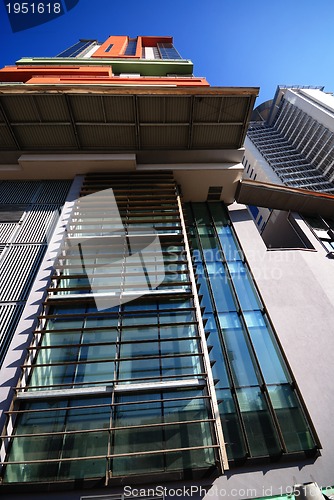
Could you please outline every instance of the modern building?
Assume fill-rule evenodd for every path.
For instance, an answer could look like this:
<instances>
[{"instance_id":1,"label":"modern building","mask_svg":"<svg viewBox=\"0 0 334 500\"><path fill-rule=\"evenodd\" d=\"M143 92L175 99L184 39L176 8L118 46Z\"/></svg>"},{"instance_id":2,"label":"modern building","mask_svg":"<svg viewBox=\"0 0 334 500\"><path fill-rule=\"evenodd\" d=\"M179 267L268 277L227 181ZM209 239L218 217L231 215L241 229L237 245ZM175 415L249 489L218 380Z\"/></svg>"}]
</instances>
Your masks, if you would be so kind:
<instances>
[{"instance_id":1,"label":"modern building","mask_svg":"<svg viewBox=\"0 0 334 500\"><path fill-rule=\"evenodd\" d=\"M1 404L1 498L97 500L145 498L264 498L280 495L286 499L301 484L314 482L328 494L334 493L334 441L331 418L333 411L331 364L324 359L334 345L330 329L334 307L333 264L323 247L301 218L292 214L296 231L308 247L268 251L245 205L254 204L329 218L334 210L334 196L277 185L243 180L244 140L258 88L211 87L204 78L193 77L192 61L182 59L169 37L111 37L103 43L85 39L52 59L26 58L0 71L0 178L3 292L0 306L3 319L0 398Z\"/></svg>"},{"instance_id":2,"label":"modern building","mask_svg":"<svg viewBox=\"0 0 334 500\"><path fill-rule=\"evenodd\" d=\"M258 106L253 113L245 144L245 156L243 160L245 167L245 178L333 194L334 190L334 95L325 92L323 87L306 87L296 86L292 87L278 86L274 98ZM264 239L268 238L266 233L272 232L273 220L287 218L283 215L262 207L251 206L250 209L260 231L264 233ZM321 229L329 222L314 219L311 226L315 225L314 229ZM329 251L334 249L330 246Z\"/></svg>"}]
</instances>

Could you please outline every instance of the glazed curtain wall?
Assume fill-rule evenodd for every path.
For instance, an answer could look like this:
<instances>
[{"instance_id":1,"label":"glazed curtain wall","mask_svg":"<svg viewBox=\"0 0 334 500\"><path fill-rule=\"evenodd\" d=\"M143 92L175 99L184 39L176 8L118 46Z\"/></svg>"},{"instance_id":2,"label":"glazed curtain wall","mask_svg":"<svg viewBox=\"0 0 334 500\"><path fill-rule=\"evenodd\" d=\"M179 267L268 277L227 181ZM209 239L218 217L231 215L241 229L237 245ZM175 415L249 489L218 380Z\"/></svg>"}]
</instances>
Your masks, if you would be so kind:
<instances>
[{"instance_id":1,"label":"glazed curtain wall","mask_svg":"<svg viewBox=\"0 0 334 500\"><path fill-rule=\"evenodd\" d=\"M152 227L159 236L164 264L165 277L158 286L141 296L141 262L139 254L126 262L126 248L120 244L105 244L104 235L113 230L119 221L107 211L104 191L83 216L75 205L62 250L57 261L48 297L26 360L17 398L10 413L7 437L9 444L3 475L3 483L46 482L93 478L108 482L114 478L131 475L160 473L198 469L206 472L215 468L218 455L211 400L206 384L207 377L196 309L194 303L178 208L176 187L171 174L88 175L85 179L81 194L87 195L112 187L122 219L120 230L131 231L135 224L137 235L142 236ZM96 278L98 291L108 302L120 287L140 296L134 300L98 309L93 298L91 285ZM155 252L145 255L145 270L160 270ZM77 238L87 238L84 268ZM12 424L14 433L8 432Z\"/></svg>"},{"instance_id":2,"label":"glazed curtain wall","mask_svg":"<svg viewBox=\"0 0 334 500\"><path fill-rule=\"evenodd\" d=\"M217 381L216 387L228 456L235 463L246 458L275 457L290 453L301 452L312 453L316 451L316 444L306 418L290 375L265 312L264 306L255 287L241 248L238 243L226 209L220 202L215 203L195 203L187 204L187 211L189 234L192 245L192 255L202 298L201 304L204 308L204 317L207 321L208 344L212 346L211 357L214 364L213 373Z\"/></svg>"}]
</instances>

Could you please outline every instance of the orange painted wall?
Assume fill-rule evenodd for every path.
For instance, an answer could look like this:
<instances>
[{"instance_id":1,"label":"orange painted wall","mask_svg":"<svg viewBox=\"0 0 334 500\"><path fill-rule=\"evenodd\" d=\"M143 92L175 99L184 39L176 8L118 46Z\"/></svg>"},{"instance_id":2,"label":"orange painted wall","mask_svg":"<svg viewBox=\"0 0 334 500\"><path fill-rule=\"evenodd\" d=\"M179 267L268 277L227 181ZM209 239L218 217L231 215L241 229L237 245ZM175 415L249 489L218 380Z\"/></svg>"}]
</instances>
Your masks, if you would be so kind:
<instances>
[{"instance_id":1,"label":"orange painted wall","mask_svg":"<svg viewBox=\"0 0 334 500\"><path fill-rule=\"evenodd\" d=\"M99 49L92 54L92 58L106 58L119 57L124 51L127 45L128 36L110 36L99 48ZM109 52L104 52L110 44L114 44L112 48Z\"/></svg>"},{"instance_id":2,"label":"orange painted wall","mask_svg":"<svg viewBox=\"0 0 334 500\"><path fill-rule=\"evenodd\" d=\"M137 38L136 54L134 56L124 55L129 39L129 37L125 36L110 36L101 46L97 51L92 54L91 58L141 58L142 54L142 43L141 36ZM106 50L111 43L113 46L109 52L106 52Z\"/></svg>"},{"instance_id":3,"label":"orange painted wall","mask_svg":"<svg viewBox=\"0 0 334 500\"><path fill-rule=\"evenodd\" d=\"M92 77L84 75L74 75L70 76L66 75L50 76L46 75L45 77L41 76L33 77L25 83L32 84L66 84L77 85L84 84L88 85L93 84L100 85L102 84L111 86L115 85L120 86L161 86L180 87L209 86L209 84L205 78L199 78L193 77L189 78L175 77L166 78L160 77L155 78L153 77L129 78L113 77L102 77L97 75Z\"/></svg>"},{"instance_id":4,"label":"orange painted wall","mask_svg":"<svg viewBox=\"0 0 334 500\"><path fill-rule=\"evenodd\" d=\"M156 47L157 43L173 43L173 37L142 36L138 36L137 39L136 53L134 56L124 55L129 39L129 37L125 36L110 36L101 46L96 52L92 54L92 58L142 58L142 47ZM111 43L113 46L109 52L105 52L105 51Z\"/></svg>"},{"instance_id":5,"label":"orange painted wall","mask_svg":"<svg viewBox=\"0 0 334 500\"><path fill-rule=\"evenodd\" d=\"M169 37L146 36L142 36L144 37L139 37L141 38L143 47L156 47L157 45L157 43L173 43L173 37L169 36Z\"/></svg>"},{"instance_id":6,"label":"orange painted wall","mask_svg":"<svg viewBox=\"0 0 334 500\"><path fill-rule=\"evenodd\" d=\"M45 82L45 78L58 76L60 78L67 75L73 77L77 75L78 78L83 76L92 77L112 77L112 70L111 66L106 67L104 66L22 66L18 67L14 66L7 66L0 70L0 81L7 82L22 82L24 83L29 81L33 78L42 78Z\"/></svg>"}]
</instances>

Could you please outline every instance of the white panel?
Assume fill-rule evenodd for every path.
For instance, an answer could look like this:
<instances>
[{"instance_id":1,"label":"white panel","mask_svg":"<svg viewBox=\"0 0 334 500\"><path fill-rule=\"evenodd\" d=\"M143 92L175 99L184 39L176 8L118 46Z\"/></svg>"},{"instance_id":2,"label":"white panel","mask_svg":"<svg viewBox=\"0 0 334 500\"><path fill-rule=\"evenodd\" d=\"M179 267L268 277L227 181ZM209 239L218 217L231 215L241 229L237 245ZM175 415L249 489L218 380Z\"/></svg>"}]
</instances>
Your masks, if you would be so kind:
<instances>
[{"instance_id":1,"label":"white panel","mask_svg":"<svg viewBox=\"0 0 334 500\"><path fill-rule=\"evenodd\" d=\"M83 57L84 58L89 58L99 49L101 45L99 44L97 44L93 46Z\"/></svg>"},{"instance_id":2,"label":"white panel","mask_svg":"<svg viewBox=\"0 0 334 500\"><path fill-rule=\"evenodd\" d=\"M145 59L155 59L155 55L154 52L153 47L145 47L144 50L144 55Z\"/></svg>"}]
</instances>

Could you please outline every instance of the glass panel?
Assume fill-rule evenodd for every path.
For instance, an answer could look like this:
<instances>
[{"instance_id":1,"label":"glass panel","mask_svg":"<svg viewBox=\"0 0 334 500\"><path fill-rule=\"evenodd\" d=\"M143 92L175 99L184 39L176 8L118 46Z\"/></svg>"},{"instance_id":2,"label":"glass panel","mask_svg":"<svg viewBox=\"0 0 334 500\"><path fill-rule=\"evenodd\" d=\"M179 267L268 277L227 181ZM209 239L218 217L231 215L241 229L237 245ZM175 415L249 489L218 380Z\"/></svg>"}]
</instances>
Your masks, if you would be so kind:
<instances>
[{"instance_id":1,"label":"glass panel","mask_svg":"<svg viewBox=\"0 0 334 500\"><path fill-rule=\"evenodd\" d=\"M57 318L50 318L47 322L46 330L63 330L67 331L68 329L81 328L83 323L83 322L82 318L65 317L61 317ZM64 314L68 314L68 310L64 311L59 312L59 314L63 313ZM52 312L51 310L50 314L57 314L57 312ZM78 311L81 312L83 311Z\"/></svg>"},{"instance_id":2,"label":"glass panel","mask_svg":"<svg viewBox=\"0 0 334 500\"><path fill-rule=\"evenodd\" d=\"M229 217L227 211L225 207L222 203L218 202L212 202L208 204L211 214L216 225L219 226L224 225L224 226L228 225L229 221Z\"/></svg>"},{"instance_id":3,"label":"glass panel","mask_svg":"<svg viewBox=\"0 0 334 500\"><path fill-rule=\"evenodd\" d=\"M118 336L118 332L115 328L114 330L98 330L94 331L84 330L83 333L82 343L85 344L95 343L99 343L99 342L103 343L107 342L114 343L117 341ZM113 350L113 347L109 346L103 346L103 348L109 349Z\"/></svg>"},{"instance_id":4,"label":"glass panel","mask_svg":"<svg viewBox=\"0 0 334 500\"><path fill-rule=\"evenodd\" d=\"M62 445L62 436L51 436L22 438L14 439L10 453L9 460L13 461L32 460L47 460L59 458L59 451ZM6 466L4 477L4 482L30 482L35 481L42 482L55 480L58 468L58 463L52 463L48 462L44 463L9 465Z\"/></svg>"},{"instance_id":5,"label":"glass panel","mask_svg":"<svg viewBox=\"0 0 334 500\"><path fill-rule=\"evenodd\" d=\"M115 314L115 316L105 316L101 315L99 316L95 316L87 317L85 320L85 328L104 327L117 327L118 323L118 318Z\"/></svg>"},{"instance_id":6,"label":"glass panel","mask_svg":"<svg viewBox=\"0 0 334 500\"><path fill-rule=\"evenodd\" d=\"M163 404L164 422L171 422L196 420L207 419L209 416L206 400L204 399L195 399L171 401L167 399L176 398L180 398L184 397L188 398L202 396L202 391L195 391L182 391L174 393L165 393L164 396L165 400Z\"/></svg>"},{"instance_id":7,"label":"glass panel","mask_svg":"<svg viewBox=\"0 0 334 500\"><path fill-rule=\"evenodd\" d=\"M227 261L234 261L242 259L242 253L236 241L232 231L229 226L224 226L217 228L218 236L224 252L225 257Z\"/></svg>"},{"instance_id":8,"label":"glass panel","mask_svg":"<svg viewBox=\"0 0 334 500\"><path fill-rule=\"evenodd\" d=\"M251 280L246 267L242 262L238 261L239 262L228 262L228 267L230 271L233 283L235 287L239 302L242 310L251 310L262 309L257 293Z\"/></svg>"},{"instance_id":9,"label":"glass panel","mask_svg":"<svg viewBox=\"0 0 334 500\"><path fill-rule=\"evenodd\" d=\"M124 54L128 56L132 56L136 54L137 41L135 40L129 40Z\"/></svg>"},{"instance_id":10,"label":"glass panel","mask_svg":"<svg viewBox=\"0 0 334 500\"><path fill-rule=\"evenodd\" d=\"M77 332L68 332L67 329L64 329L63 332L45 332L43 338L42 345L49 346L61 345L72 344L79 344L81 337L81 331Z\"/></svg>"},{"instance_id":11,"label":"glass panel","mask_svg":"<svg viewBox=\"0 0 334 500\"><path fill-rule=\"evenodd\" d=\"M172 325L160 327L160 338L163 339L168 338L189 337L193 337L198 335L198 333L196 325L186 324L184 325L176 325L174 326Z\"/></svg>"},{"instance_id":12,"label":"glass panel","mask_svg":"<svg viewBox=\"0 0 334 500\"><path fill-rule=\"evenodd\" d=\"M67 347L64 348L40 349L38 353L37 360L36 364L50 364L60 362L65 362L76 361L78 356L79 347Z\"/></svg>"},{"instance_id":13,"label":"glass panel","mask_svg":"<svg viewBox=\"0 0 334 500\"><path fill-rule=\"evenodd\" d=\"M209 212L205 203L192 203L192 207L193 209L194 215L197 225L210 225L212 221Z\"/></svg>"},{"instance_id":14,"label":"glass panel","mask_svg":"<svg viewBox=\"0 0 334 500\"><path fill-rule=\"evenodd\" d=\"M225 360L222 349L220 337L218 331L215 320L213 315L204 315L208 320L205 325L205 331L210 333L207 342L209 349L212 345L212 348L209 353L210 355L210 359L215 361L212 367L212 371L214 379L218 381L215 388L229 387L230 385L227 373Z\"/></svg>"},{"instance_id":15,"label":"glass panel","mask_svg":"<svg viewBox=\"0 0 334 500\"><path fill-rule=\"evenodd\" d=\"M226 449L229 459L238 459L246 457L246 448L243 437L243 433L236 409L234 400L230 390L220 390L216 392L219 404L219 408L223 431L226 444Z\"/></svg>"},{"instance_id":16,"label":"glass panel","mask_svg":"<svg viewBox=\"0 0 334 500\"><path fill-rule=\"evenodd\" d=\"M278 455L281 451L281 449L276 431L273 424L264 396L258 387L237 389L236 393L240 408L241 414L243 419L251 454L253 456Z\"/></svg>"},{"instance_id":17,"label":"glass panel","mask_svg":"<svg viewBox=\"0 0 334 500\"><path fill-rule=\"evenodd\" d=\"M97 398L95 399L88 399L76 400L71 403L72 409L69 410L67 416L66 431L74 431L88 429L108 428L110 424L110 406L100 407L95 405L110 404L110 398ZM108 451L109 434L106 430L105 432L100 432L69 434L64 437L64 442L62 452L62 457L66 458L87 457L92 456L107 455ZM92 458L88 460L80 461L75 460L61 463L59 473L59 478L64 479L91 477L101 477L105 476L107 463L106 459L96 459ZM84 406L91 405L91 408L76 408L76 406Z\"/></svg>"},{"instance_id":18,"label":"glass panel","mask_svg":"<svg viewBox=\"0 0 334 500\"><path fill-rule=\"evenodd\" d=\"M244 386L255 385L259 384L255 369L255 363L243 328L240 319L236 313L231 313L229 314L219 314L219 319L222 330L223 337L225 342L228 357L232 371L232 375L236 386Z\"/></svg>"},{"instance_id":19,"label":"glass panel","mask_svg":"<svg viewBox=\"0 0 334 500\"><path fill-rule=\"evenodd\" d=\"M91 363L83 364L78 365L75 380L76 383L81 382L81 383L96 382L96 384L102 382L108 382L112 381L115 377L115 366L114 362L108 362Z\"/></svg>"},{"instance_id":20,"label":"glass panel","mask_svg":"<svg viewBox=\"0 0 334 500\"><path fill-rule=\"evenodd\" d=\"M203 372L201 358L198 356L184 356L186 357L174 358L166 358L161 360L162 372L163 376L169 376L176 375L180 376L185 375L196 375Z\"/></svg>"},{"instance_id":21,"label":"glass panel","mask_svg":"<svg viewBox=\"0 0 334 500\"><path fill-rule=\"evenodd\" d=\"M259 363L266 383L268 384L283 383L289 382L290 379L276 341L273 337L273 334L265 319L260 311L255 311L251 312L245 312L244 316Z\"/></svg>"},{"instance_id":22,"label":"glass panel","mask_svg":"<svg viewBox=\"0 0 334 500\"><path fill-rule=\"evenodd\" d=\"M193 307L193 302L191 299L177 298L169 298L167 301L159 300L159 310L171 309L175 310L176 309L182 309L189 308Z\"/></svg>"},{"instance_id":23,"label":"glass panel","mask_svg":"<svg viewBox=\"0 0 334 500\"><path fill-rule=\"evenodd\" d=\"M163 450L163 432L162 427L151 427L153 428L131 429L115 430L114 447L113 454L129 453L138 451ZM121 405L116 408L115 426L142 425L154 424L162 422L162 410L161 403L153 400L149 404L145 403L141 404ZM156 455L127 457L113 458L112 465L113 476L122 475L134 474L138 473L163 470L163 455ZM160 398L159 394L152 394L148 396L144 395L129 396L117 399L120 401L131 401L135 402L138 398L145 399Z\"/></svg>"},{"instance_id":24,"label":"glass panel","mask_svg":"<svg viewBox=\"0 0 334 500\"><path fill-rule=\"evenodd\" d=\"M176 340L164 342L161 342L160 347L162 355L183 354L188 354L190 353L195 354L199 352L199 345L197 340L192 339L190 340Z\"/></svg>"},{"instance_id":25,"label":"glass panel","mask_svg":"<svg viewBox=\"0 0 334 500\"><path fill-rule=\"evenodd\" d=\"M213 448L206 448L208 449L190 450L185 450L181 452L174 453L170 453L166 454L166 464L167 470L180 470L196 468L202 468L207 469L215 465L216 461L214 450ZM203 434L203 438L206 437L204 433L207 429L204 429ZM202 432L202 427L199 431Z\"/></svg>"},{"instance_id":26,"label":"glass panel","mask_svg":"<svg viewBox=\"0 0 334 500\"><path fill-rule=\"evenodd\" d=\"M287 449L290 452L315 449L316 447L309 427L301 409L300 404L295 393L292 389L290 385L278 385L274 386L268 387L268 392L278 420L284 439Z\"/></svg>"},{"instance_id":27,"label":"glass panel","mask_svg":"<svg viewBox=\"0 0 334 500\"><path fill-rule=\"evenodd\" d=\"M145 359L135 359L127 361L119 361L119 378L120 380L136 378L155 378L160 376L160 363L158 358L149 358Z\"/></svg>"},{"instance_id":28,"label":"glass panel","mask_svg":"<svg viewBox=\"0 0 334 500\"><path fill-rule=\"evenodd\" d=\"M236 311L236 306L232 292L227 275L222 264L218 274L209 275L209 278L211 287L215 302L216 308L218 312L232 311Z\"/></svg>"},{"instance_id":29,"label":"glass panel","mask_svg":"<svg viewBox=\"0 0 334 500\"><path fill-rule=\"evenodd\" d=\"M158 340L158 327L156 326L151 327L147 326L147 327L138 326L137 328L122 328L121 337L123 342L126 341L130 341L151 340Z\"/></svg>"},{"instance_id":30,"label":"glass panel","mask_svg":"<svg viewBox=\"0 0 334 500\"><path fill-rule=\"evenodd\" d=\"M209 422L200 422L189 424L180 424L173 426L169 426L165 428L166 449L183 448L201 446L212 446L211 428ZM182 422L186 421L207 419L210 416L206 399L191 399L193 400L164 401L163 405L164 409L164 418L166 422ZM207 467L213 464L214 457L214 453L212 449L206 449L204 450L185 450L178 453L166 454L166 464L168 470L173 470L203 467ZM167 399L175 397L179 398L183 397L194 398L202 395L202 391L193 391L179 391L175 393L166 393L163 397Z\"/></svg>"},{"instance_id":31,"label":"glass panel","mask_svg":"<svg viewBox=\"0 0 334 500\"><path fill-rule=\"evenodd\" d=\"M59 389L59 385L63 384L67 384L71 386L73 381L76 365L62 365L56 366L51 366L37 367L33 369L31 378L28 386L42 386L36 389L28 388L28 390L32 390Z\"/></svg>"},{"instance_id":32,"label":"glass panel","mask_svg":"<svg viewBox=\"0 0 334 500\"><path fill-rule=\"evenodd\" d=\"M157 324L157 317L156 313L154 314L146 313L144 313L140 314L128 314L122 317L122 325L125 326L133 326L151 324Z\"/></svg>"},{"instance_id":33,"label":"glass panel","mask_svg":"<svg viewBox=\"0 0 334 500\"><path fill-rule=\"evenodd\" d=\"M200 297L201 303L200 301L201 307L205 307L205 312L211 312L213 311L211 298L209 293L208 284L204 270L202 264L197 264L195 270L198 282L200 286L198 292Z\"/></svg>"},{"instance_id":34,"label":"glass panel","mask_svg":"<svg viewBox=\"0 0 334 500\"><path fill-rule=\"evenodd\" d=\"M200 446L207 444L212 444L210 426L210 422L198 422L200 423L179 424L165 427L166 445L166 449L184 448ZM181 463L174 459L173 462L168 459L168 453L166 457L169 469L173 467L180 468L198 467L195 460L196 454L193 456L190 450L186 454L184 451L180 459Z\"/></svg>"},{"instance_id":35,"label":"glass panel","mask_svg":"<svg viewBox=\"0 0 334 500\"><path fill-rule=\"evenodd\" d=\"M47 433L47 436L39 436L16 438L13 439L9 455L7 456L8 461L43 460L58 458L62 444L62 436L54 435L51 433L63 430L65 418L65 410L58 410L57 408L63 405L59 402L39 402L23 405L20 407L28 412L19 415L16 430L16 434ZM6 466L4 478L5 482L47 481L55 479L58 467L58 463L50 463L10 465ZM42 412L46 410L54 408L54 411ZM41 410L33 413L28 410Z\"/></svg>"},{"instance_id":36,"label":"glass panel","mask_svg":"<svg viewBox=\"0 0 334 500\"><path fill-rule=\"evenodd\" d=\"M160 312L159 315L159 320L161 324L174 323L184 323L188 322L195 321L195 313L192 311L186 311L178 310L180 311Z\"/></svg>"},{"instance_id":37,"label":"glass panel","mask_svg":"<svg viewBox=\"0 0 334 500\"><path fill-rule=\"evenodd\" d=\"M161 360L162 366L162 374L165 376L173 376L192 375L196 375L203 372L202 362L200 357L196 356L187 356L185 357L166 358Z\"/></svg>"},{"instance_id":38,"label":"glass panel","mask_svg":"<svg viewBox=\"0 0 334 500\"><path fill-rule=\"evenodd\" d=\"M209 234L207 235L201 235L200 241L201 241L203 256L205 262L211 262L220 261L222 256L221 253L218 243L214 235L215 234ZM211 229L210 232L212 231Z\"/></svg>"},{"instance_id":39,"label":"glass panel","mask_svg":"<svg viewBox=\"0 0 334 500\"><path fill-rule=\"evenodd\" d=\"M159 356L160 348L159 342L143 342L145 343L134 342L136 343L122 344L120 348L120 359L127 358L133 358L143 356Z\"/></svg>"}]
</instances>

